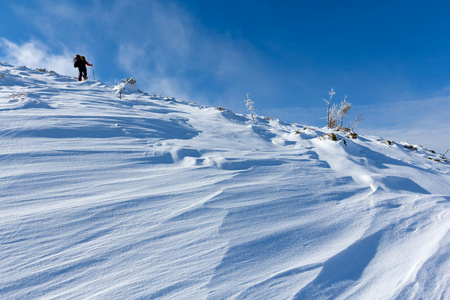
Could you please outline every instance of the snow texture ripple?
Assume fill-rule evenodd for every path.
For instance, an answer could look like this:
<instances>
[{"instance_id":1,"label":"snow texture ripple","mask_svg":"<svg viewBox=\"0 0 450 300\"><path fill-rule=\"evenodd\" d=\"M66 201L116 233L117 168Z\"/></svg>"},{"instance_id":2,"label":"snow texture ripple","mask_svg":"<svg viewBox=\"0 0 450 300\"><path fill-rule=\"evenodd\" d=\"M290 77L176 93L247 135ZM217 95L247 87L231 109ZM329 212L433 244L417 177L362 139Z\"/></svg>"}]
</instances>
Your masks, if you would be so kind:
<instances>
[{"instance_id":1,"label":"snow texture ripple","mask_svg":"<svg viewBox=\"0 0 450 300\"><path fill-rule=\"evenodd\" d=\"M450 299L450 164L426 148L389 142L376 137L347 138L345 132L334 132L340 140L334 141L325 137L331 130L285 123L260 117L253 123L249 117L170 98L152 97L136 89L122 92L120 100L112 87L97 81L77 82L74 78L0 63L0 299Z\"/></svg>"}]
</instances>

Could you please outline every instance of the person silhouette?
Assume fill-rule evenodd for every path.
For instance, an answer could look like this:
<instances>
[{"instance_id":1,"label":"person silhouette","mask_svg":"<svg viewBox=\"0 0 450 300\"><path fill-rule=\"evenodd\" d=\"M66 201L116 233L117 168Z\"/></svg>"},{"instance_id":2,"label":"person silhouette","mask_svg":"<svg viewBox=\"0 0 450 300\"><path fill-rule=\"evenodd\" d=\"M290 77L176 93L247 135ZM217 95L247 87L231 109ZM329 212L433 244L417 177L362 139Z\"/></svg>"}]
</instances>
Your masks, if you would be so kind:
<instances>
[{"instance_id":1,"label":"person silhouette","mask_svg":"<svg viewBox=\"0 0 450 300\"><path fill-rule=\"evenodd\" d=\"M86 65L91 66L93 66L93 64L88 63L85 58L84 56L80 56L78 53L74 58L74 67L77 68L78 68L79 72L78 81L81 81L83 77L85 81L86 80L88 79L87 73L87 70Z\"/></svg>"}]
</instances>

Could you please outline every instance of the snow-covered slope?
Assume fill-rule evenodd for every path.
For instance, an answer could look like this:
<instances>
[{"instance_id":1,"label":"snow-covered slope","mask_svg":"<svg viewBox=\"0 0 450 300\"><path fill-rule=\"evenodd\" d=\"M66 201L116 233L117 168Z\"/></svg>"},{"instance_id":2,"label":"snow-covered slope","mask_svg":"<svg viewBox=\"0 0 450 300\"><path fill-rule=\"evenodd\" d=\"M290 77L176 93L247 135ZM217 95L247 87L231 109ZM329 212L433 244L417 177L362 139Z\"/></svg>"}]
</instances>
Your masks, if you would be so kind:
<instances>
[{"instance_id":1,"label":"snow-covered slope","mask_svg":"<svg viewBox=\"0 0 450 300\"><path fill-rule=\"evenodd\" d=\"M254 125L248 117L170 98L165 99L125 90L120 100L113 87L93 81L79 83L73 78L0 63L0 299L374 299L450 299L450 164L424 148L415 145L415 150L374 137L347 138L344 132L335 132L339 142L326 137L331 131L258 118Z\"/></svg>"}]
</instances>

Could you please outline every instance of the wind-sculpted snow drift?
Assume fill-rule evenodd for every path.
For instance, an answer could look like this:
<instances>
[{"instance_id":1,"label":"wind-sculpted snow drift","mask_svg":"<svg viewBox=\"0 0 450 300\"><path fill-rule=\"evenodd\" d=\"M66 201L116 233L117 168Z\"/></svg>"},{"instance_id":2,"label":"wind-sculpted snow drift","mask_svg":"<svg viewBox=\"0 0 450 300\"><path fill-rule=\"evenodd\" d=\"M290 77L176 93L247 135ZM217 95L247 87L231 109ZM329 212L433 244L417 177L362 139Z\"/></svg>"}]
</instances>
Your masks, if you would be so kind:
<instances>
[{"instance_id":1,"label":"wind-sculpted snow drift","mask_svg":"<svg viewBox=\"0 0 450 300\"><path fill-rule=\"evenodd\" d=\"M259 118L253 124L252 118L169 98L165 99L140 93L124 92L119 100L113 88L96 81L78 82L73 78L0 63L0 147L0 299L427 299L450 299L450 165L421 146L412 151L401 144L388 142L372 137L346 138L345 133L335 132L340 141L333 141L322 136L332 131Z\"/></svg>"}]
</instances>

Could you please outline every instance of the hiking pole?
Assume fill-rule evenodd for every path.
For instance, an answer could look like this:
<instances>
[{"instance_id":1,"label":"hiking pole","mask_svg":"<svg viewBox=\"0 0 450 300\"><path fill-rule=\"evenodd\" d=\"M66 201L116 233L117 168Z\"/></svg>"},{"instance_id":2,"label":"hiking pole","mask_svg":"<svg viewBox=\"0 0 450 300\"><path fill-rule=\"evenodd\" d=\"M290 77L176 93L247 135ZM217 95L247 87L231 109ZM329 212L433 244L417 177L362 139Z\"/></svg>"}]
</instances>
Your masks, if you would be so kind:
<instances>
[{"instance_id":1,"label":"hiking pole","mask_svg":"<svg viewBox=\"0 0 450 300\"><path fill-rule=\"evenodd\" d=\"M95 81L95 74L93 65L92 64L92 70L94 79Z\"/></svg>"}]
</instances>

